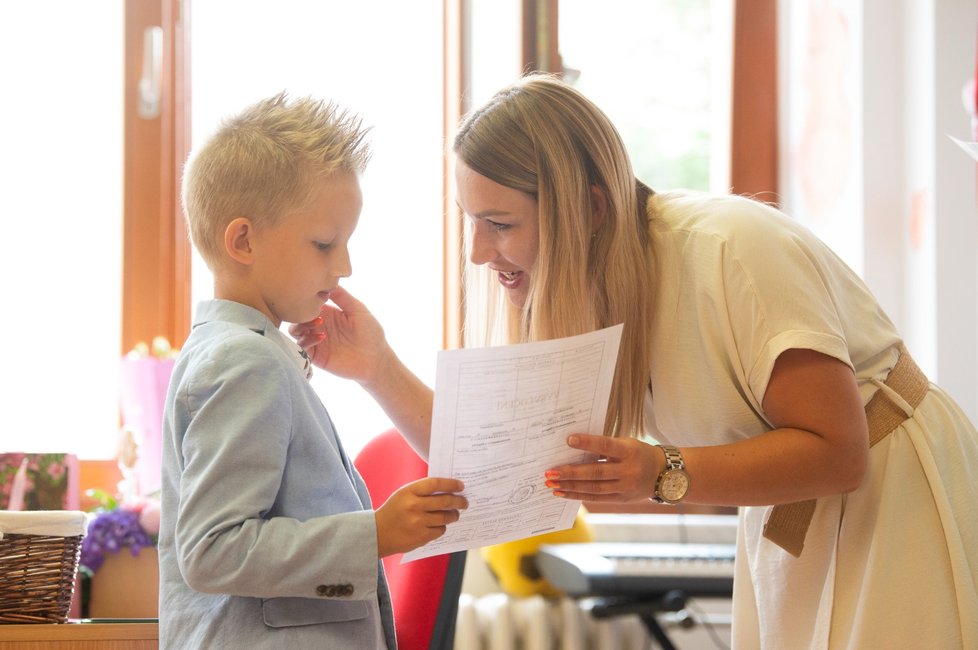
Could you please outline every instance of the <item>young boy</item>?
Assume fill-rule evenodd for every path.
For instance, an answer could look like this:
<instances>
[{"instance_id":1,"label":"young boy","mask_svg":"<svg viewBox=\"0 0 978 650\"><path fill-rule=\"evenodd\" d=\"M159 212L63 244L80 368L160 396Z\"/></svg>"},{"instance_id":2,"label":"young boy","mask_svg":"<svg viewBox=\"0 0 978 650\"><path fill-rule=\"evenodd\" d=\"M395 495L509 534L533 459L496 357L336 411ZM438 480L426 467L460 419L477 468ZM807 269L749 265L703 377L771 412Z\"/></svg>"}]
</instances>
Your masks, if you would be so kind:
<instances>
[{"instance_id":1,"label":"young boy","mask_svg":"<svg viewBox=\"0 0 978 650\"><path fill-rule=\"evenodd\" d=\"M316 317L340 279L352 273L347 245L362 210L359 180L369 154L359 120L329 104L309 99L292 99L283 94L259 102L225 123L189 161L184 178L184 205L192 240L214 275L214 300L201 303L172 377L165 410L160 559L160 640L162 648L392 648L396 646L389 594L380 557L410 550L440 536L466 505L459 480L428 478L406 485L374 513L364 484L342 447L325 408L308 383L309 364L297 345L279 330L283 322L306 322Z\"/></svg>"}]
</instances>

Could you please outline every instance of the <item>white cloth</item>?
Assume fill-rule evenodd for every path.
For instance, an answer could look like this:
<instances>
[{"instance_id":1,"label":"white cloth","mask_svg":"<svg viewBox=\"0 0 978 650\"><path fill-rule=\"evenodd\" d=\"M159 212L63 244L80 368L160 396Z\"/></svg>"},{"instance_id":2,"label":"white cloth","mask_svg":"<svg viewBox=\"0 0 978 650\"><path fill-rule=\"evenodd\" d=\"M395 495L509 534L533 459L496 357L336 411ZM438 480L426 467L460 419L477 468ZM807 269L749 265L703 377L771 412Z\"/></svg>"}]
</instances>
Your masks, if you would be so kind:
<instances>
[{"instance_id":1,"label":"white cloth","mask_svg":"<svg viewBox=\"0 0 978 650\"><path fill-rule=\"evenodd\" d=\"M0 511L0 539L7 534L14 534L48 536L70 537L82 535L86 533L88 519L86 513L79 511Z\"/></svg>"},{"instance_id":2,"label":"white cloth","mask_svg":"<svg viewBox=\"0 0 978 650\"><path fill-rule=\"evenodd\" d=\"M978 485L978 434L955 404L934 385L914 416L872 449L865 483L853 493L820 499L800 558L795 558L761 536L770 507L742 508L734 602L734 645L739 648L978 648L978 518L974 517L974 485ZM860 279L807 230L770 207L737 197L704 197L676 194L653 197L653 248L658 259L651 378L654 398L646 403L647 433L659 441L681 446L726 444L761 434L770 428L761 405L775 360L787 348L814 349L853 367L865 405L898 357L899 334Z\"/></svg>"}]
</instances>

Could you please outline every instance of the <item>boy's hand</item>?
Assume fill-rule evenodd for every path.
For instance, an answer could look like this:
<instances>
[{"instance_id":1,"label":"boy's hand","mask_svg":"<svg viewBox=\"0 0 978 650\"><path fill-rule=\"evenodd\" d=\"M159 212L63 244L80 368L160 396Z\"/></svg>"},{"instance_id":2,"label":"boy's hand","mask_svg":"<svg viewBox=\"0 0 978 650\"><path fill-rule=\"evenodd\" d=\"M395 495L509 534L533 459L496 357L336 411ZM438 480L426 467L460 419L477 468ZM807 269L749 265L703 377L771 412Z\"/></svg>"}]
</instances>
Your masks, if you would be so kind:
<instances>
[{"instance_id":1,"label":"boy's hand","mask_svg":"<svg viewBox=\"0 0 978 650\"><path fill-rule=\"evenodd\" d=\"M290 325L289 332L307 353L313 364L338 376L368 384L379 374L393 352L387 344L382 326L364 305L345 290L338 286L330 292L330 302L322 306L319 317L308 322Z\"/></svg>"},{"instance_id":2,"label":"boy's hand","mask_svg":"<svg viewBox=\"0 0 978 650\"><path fill-rule=\"evenodd\" d=\"M375 513L378 542L378 551L381 558L392 554L408 552L438 538L445 532L447 525L458 520L460 515L459 511L468 507L465 497L453 493L462 491L464 487L461 481L445 478L426 478L408 484L393 493L389 498Z\"/></svg>"}]
</instances>

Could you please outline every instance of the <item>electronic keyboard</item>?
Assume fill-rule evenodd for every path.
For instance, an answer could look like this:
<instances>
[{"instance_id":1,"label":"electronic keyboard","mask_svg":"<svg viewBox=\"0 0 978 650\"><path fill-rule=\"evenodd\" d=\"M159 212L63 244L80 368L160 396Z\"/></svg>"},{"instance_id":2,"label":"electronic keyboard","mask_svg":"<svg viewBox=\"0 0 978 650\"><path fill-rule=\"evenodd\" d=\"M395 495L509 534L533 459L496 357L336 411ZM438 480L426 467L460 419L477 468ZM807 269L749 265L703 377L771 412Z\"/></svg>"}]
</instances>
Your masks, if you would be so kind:
<instances>
[{"instance_id":1,"label":"electronic keyboard","mask_svg":"<svg viewBox=\"0 0 978 650\"><path fill-rule=\"evenodd\" d=\"M542 576L558 589L570 596L613 596L632 597L653 595L678 590L690 597L731 597L733 584L735 544L628 543L572 543L541 545L537 551L536 564Z\"/></svg>"}]
</instances>

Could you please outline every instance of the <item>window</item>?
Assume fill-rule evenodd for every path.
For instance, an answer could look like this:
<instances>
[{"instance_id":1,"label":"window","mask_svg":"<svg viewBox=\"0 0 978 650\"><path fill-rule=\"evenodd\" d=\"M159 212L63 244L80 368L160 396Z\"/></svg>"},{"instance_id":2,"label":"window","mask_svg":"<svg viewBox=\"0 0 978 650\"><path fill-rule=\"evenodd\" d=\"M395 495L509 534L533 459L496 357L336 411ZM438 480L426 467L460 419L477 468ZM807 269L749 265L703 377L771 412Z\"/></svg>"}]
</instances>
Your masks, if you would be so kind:
<instances>
[{"instance_id":1,"label":"window","mask_svg":"<svg viewBox=\"0 0 978 650\"><path fill-rule=\"evenodd\" d=\"M118 387L121 316L123 109L123 2L46 1L0 3L0 66L4 100L0 109L5 141L0 149L0 173L4 179L5 251L0 260L5 309L0 335L5 344L2 372L6 380L4 417L0 433L0 451L74 452L86 457L112 457L119 423Z\"/></svg>"},{"instance_id":2,"label":"window","mask_svg":"<svg viewBox=\"0 0 978 650\"><path fill-rule=\"evenodd\" d=\"M137 154L150 155L158 143L163 148L160 174L138 161L129 160L153 184L182 161L184 93L180 55L184 19L193 27L193 133L206 133L219 117L281 87L335 97L375 126L372 139L376 153L363 183L367 201L360 229L353 243L355 273L346 286L365 299L385 325L392 344L423 379L432 380L435 350L456 339L451 316L414 327L422 319L455 306L442 304L443 283L454 279L454 251L442 254L442 219L454 209L450 184L442 186L442 26L460 14L467 18L471 60L462 62L452 50L448 64L464 67L463 99L476 103L521 72L519 22L530 0L447 0L443 3L349 3L290 0L280 3L160 0L139 3L50 1L43 3L3 3L0 12L1 81L11 98L0 110L8 129L0 161L5 177L12 246L4 258L5 286L14 316L7 316L6 341L31 340L8 348L3 367L16 386L0 438L0 448L20 448L28 438L36 451L72 449L85 458L111 458L119 425L118 370L119 352L162 331L179 341L191 302L183 253L149 251L163 232L182 233L171 187L152 187L142 200L161 204L153 219L120 199L130 191L123 181L124 105L129 102L143 26L163 21L165 53L178 50L167 98L178 124L165 124ZM345 437L371 434L387 420L356 385L322 376L316 380ZM573 37L565 32L567 63L589 75L593 68L571 48ZM210 285L198 266L192 300L206 296ZM739 0L736 8L763 6L769 0ZM754 15L737 22L739 32L758 23ZM611 112L614 101L586 89ZM129 56L124 56L123 31L140 31L128 37ZM575 0L562 0L561 10L572 14ZM445 100L451 122L455 95ZM130 15L139 13L145 22L129 24ZM133 231L141 238L135 249L128 237ZM764 88L750 87L749 97L760 96ZM121 275L127 282L120 305ZM384 263L366 263L375 253ZM451 11L443 24L442 6ZM612 15L625 14L616 3Z\"/></svg>"},{"instance_id":3,"label":"window","mask_svg":"<svg viewBox=\"0 0 978 650\"><path fill-rule=\"evenodd\" d=\"M443 229L442 184L442 3L323 2L304 0L269 3L209 0L193 3L191 19L192 143L211 133L221 118L284 89L293 94L328 98L361 115L371 130L372 159L362 180L365 207L350 247L354 273L341 284L366 303L384 326L388 340L407 365L429 384L434 382L435 354L442 347ZM313 380L350 454L354 456L366 440L391 426L385 414L357 384L318 371ZM193 304L212 295L210 273L198 258L193 265Z\"/></svg>"},{"instance_id":4,"label":"window","mask_svg":"<svg viewBox=\"0 0 978 650\"><path fill-rule=\"evenodd\" d=\"M730 67L732 28L732 0L618 0L610 12L609 5L582 0L561 0L559 7L559 48L566 77L607 113L620 132L629 151L636 176L658 191L682 188L725 193L729 189Z\"/></svg>"}]
</instances>

